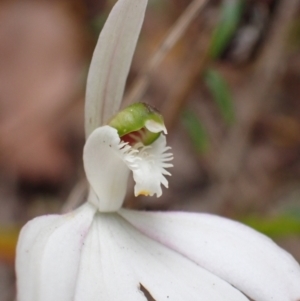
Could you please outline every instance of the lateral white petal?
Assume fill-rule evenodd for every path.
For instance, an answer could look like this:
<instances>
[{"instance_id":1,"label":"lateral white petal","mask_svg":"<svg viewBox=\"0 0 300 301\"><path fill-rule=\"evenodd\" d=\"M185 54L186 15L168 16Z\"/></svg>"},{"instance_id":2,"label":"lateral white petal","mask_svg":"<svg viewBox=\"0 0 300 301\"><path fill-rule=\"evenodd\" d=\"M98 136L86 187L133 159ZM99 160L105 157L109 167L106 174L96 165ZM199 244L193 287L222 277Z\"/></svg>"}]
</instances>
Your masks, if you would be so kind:
<instances>
[{"instance_id":1,"label":"lateral white petal","mask_svg":"<svg viewBox=\"0 0 300 301\"><path fill-rule=\"evenodd\" d=\"M94 52L89 71L87 82L85 109L85 125L86 137L88 137L93 130L107 122L118 110L123 94L126 81L133 55L144 17L147 0L119 0L113 8L101 32Z\"/></svg>"},{"instance_id":2,"label":"lateral white petal","mask_svg":"<svg viewBox=\"0 0 300 301\"><path fill-rule=\"evenodd\" d=\"M78 279L74 301L97 301L101 300L110 301L121 301L125 300L136 301L147 301L143 294L139 289L139 284L133 272L132 263L125 260L123 252L126 252L126 248L130 248L130 246L124 246L123 249L116 243L121 238L116 235L113 222L116 214L107 214L97 213L84 245L82 253L81 261L78 273Z\"/></svg>"},{"instance_id":3,"label":"lateral white petal","mask_svg":"<svg viewBox=\"0 0 300 301\"><path fill-rule=\"evenodd\" d=\"M140 284L147 289L154 299L160 301L166 300L180 301L185 300L194 301L205 300L222 301L226 300L235 301L244 301L249 300L229 284L203 269L188 259L143 235L118 214L104 214L98 213L92 228L93 233L89 234L84 248L94 250L92 254L83 250L83 259L81 263L78 283L77 300L83 300L84 295L86 300L93 300L122 301L126 299L131 301L140 300L146 300L138 289ZM88 276L90 272L93 276L95 271L101 271L98 277Z\"/></svg>"},{"instance_id":4,"label":"lateral white petal","mask_svg":"<svg viewBox=\"0 0 300 301\"><path fill-rule=\"evenodd\" d=\"M31 221L24 226L21 232L17 247L16 271L18 280L17 287L18 301L73 301L73 297L76 285L77 273L81 252L85 237L89 230L96 208L87 203L75 211L62 216L54 215L39 217Z\"/></svg>"},{"instance_id":5,"label":"lateral white petal","mask_svg":"<svg viewBox=\"0 0 300 301\"><path fill-rule=\"evenodd\" d=\"M130 171L123 161L122 154L119 147L120 142L121 142L116 129L109 126L105 126L95 129L86 142L83 153L84 166L87 178L94 192L91 192L89 199L99 210L103 212L116 211L121 207L126 193L128 176Z\"/></svg>"},{"instance_id":6,"label":"lateral white petal","mask_svg":"<svg viewBox=\"0 0 300 301\"><path fill-rule=\"evenodd\" d=\"M154 213L146 212L136 212L122 209L119 213L144 234L176 251L227 281L256 301L295 301L300 300L300 267L293 257L275 244L272 240L244 225L224 218L207 214L185 213L174 212L170 213L158 212Z\"/></svg>"}]
</instances>

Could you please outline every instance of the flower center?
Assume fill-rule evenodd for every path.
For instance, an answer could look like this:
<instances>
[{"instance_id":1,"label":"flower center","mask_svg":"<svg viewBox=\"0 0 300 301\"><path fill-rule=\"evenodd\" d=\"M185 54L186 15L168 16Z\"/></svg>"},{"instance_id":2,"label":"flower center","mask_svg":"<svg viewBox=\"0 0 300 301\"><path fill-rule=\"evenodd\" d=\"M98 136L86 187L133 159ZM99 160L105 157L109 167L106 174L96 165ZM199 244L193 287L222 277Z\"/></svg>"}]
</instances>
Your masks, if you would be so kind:
<instances>
[{"instance_id":1,"label":"flower center","mask_svg":"<svg viewBox=\"0 0 300 301\"><path fill-rule=\"evenodd\" d=\"M117 129L119 137L125 142L126 142L132 146L134 146L135 143L140 142L144 145L150 145L156 141L159 137L162 132L166 133L166 129L164 125L163 117L156 109L149 105L144 103L135 103L118 113L112 118L108 124L109 125L114 128Z\"/></svg>"}]
</instances>

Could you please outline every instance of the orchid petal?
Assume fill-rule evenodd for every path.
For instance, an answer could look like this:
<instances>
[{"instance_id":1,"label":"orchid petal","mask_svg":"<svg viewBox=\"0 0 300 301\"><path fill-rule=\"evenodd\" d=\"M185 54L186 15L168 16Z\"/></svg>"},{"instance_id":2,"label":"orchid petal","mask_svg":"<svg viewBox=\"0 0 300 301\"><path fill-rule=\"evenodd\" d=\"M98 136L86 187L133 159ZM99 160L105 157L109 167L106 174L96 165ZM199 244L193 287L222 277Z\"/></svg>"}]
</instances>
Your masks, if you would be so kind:
<instances>
[{"instance_id":1,"label":"orchid petal","mask_svg":"<svg viewBox=\"0 0 300 301\"><path fill-rule=\"evenodd\" d=\"M181 254L230 283L250 297L257 301L293 301L300 300L300 269L299 265L290 254L277 246L272 240L248 227L239 223L223 218L207 214L183 213L166 213L158 212L154 213L123 210L119 213L144 234Z\"/></svg>"},{"instance_id":2,"label":"orchid petal","mask_svg":"<svg viewBox=\"0 0 300 301\"><path fill-rule=\"evenodd\" d=\"M87 178L93 190L90 195L89 200L91 202L102 212L116 211L121 207L126 193L128 176L130 171L122 160L122 153L119 148L121 140L118 135L117 130L109 126L104 126L95 130L89 137L85 145L83 155L84 166Z\"/></svg>"},{"instance_id":3,"label":"orchid petal","mask_svg":"<svg viewBox=\"0 0 300 301\"><path fill-rule=\"evenodd\" d=\"M86 137L88 137L93 130L107 122L118 110L123 96L126 80L144 17L147 0L119 0L113 8L101 32L94 52L90 67L87 81L87 85L85 109L85 125Z\"/></svg>"},{"instance_id":4,"label":"orchid petal","mask_svg":"<svg viewBox=\"0 0 300 301\"><path fill-rule=\"evenodd\" d=\"M162 133L159 138L153 143L149 146L139 148L139 152L137 158L134 162L135 167L131 168L130 163L128 164L131 169L133 173L133 177L136 183L134 190L136 195L148 195L152 196L156 193L158 198L162 195L162 191L161 184L168 188L168 182L165 176L171 174L165 169L174 166L168 162L173 159L173 154L166 152L171 148L166 146L166 138Z\"/></svg>"},{"instance_id":5,"label":"orchid petal","mask_svg":"<svg viewBox=\"0 0 300 301\"><path fill-rule=\"evenodd\" d=\"M140 284L148 290L155 300L163 301L172 300L176 301L189 300L193 301L204 300L222 301L226 300L237 301L244 301L249 300L229 284L198 266L177 253L150 239L142 234L117 214L103 214L99 213L96 218L91 231L88 236L83 251L79 274L78 285L75 300L107 300L118 301L128 300L133 301L146 300L138 289Z\"/></svg>"},{"instance_id":6,"label":"orchid petal","mask_svg":"<svg viewBox=\"0 0 300 301\"><path fill-rule=\"evenodd\" d=\"M74 212L61 216L53 215L36 218L25 225L21 232L17 248L16 270L18 277L17 288L19 301L73 301L73 297L76 285L77 272L81 254L81 250L84 242L85 237L89 230L96 208L89 204L85 204Z\"/></svg>"},{"instance_id":7,"label":"orchid petal","mask_svg":"<svg viewBox=\"0 0 300 301\"><path fill-rule=\"evenodd\" d=\"M95 218L84 245L82 253L75 296L74 301L81 301L85 300L92 301L104 300L109 301L121 301L125 300L136 301L146 301L145 297L139 289L139 284L136 280L132 272L131 263L123 259L123 251L116 243L119 238L114 235L115 233L111 222L116 214L106 214L98 213Z\"/></svg>"}]
</instances>

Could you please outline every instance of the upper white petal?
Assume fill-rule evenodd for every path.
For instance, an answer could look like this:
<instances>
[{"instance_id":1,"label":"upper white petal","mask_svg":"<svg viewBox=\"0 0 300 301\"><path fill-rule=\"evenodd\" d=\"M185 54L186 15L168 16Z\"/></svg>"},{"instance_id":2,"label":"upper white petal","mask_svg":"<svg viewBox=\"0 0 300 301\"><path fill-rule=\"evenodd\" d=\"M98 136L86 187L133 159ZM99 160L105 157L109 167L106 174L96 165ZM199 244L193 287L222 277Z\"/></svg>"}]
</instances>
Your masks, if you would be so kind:
<instances>
[{"instance_id":1,"label":"upper white petal","mask_svg":"<svg viewBox=\"0 0 300 301\"><path fill-rule=\"evenodd\" d=\"M88 137L93 130L107 122L119 109L123 94L126 81L133 55L144 17L147 0L118 0L110 14L101 32L94 52L89 71L87 83L85 110L85 125L86 137Z\"/></svg>"},{"instance_id":2,"label":"upper white petal","mask_svg":"<svg viewBox=\"0 0 300 301\"><path fill-rule=\"evenodd\" d=\"M248 227L239 223L223 218L207 214L179 213L163 213L137 212L121 209L120 214L143 233L185 256L235 286L256 301L295 301L300 300L300 269L299 265L290 254L277 246L272 240Z\"/></svg>"},{"instance_id":3,"label":"upper white petal","mask_svg":"<svg viewBox=\"0 0 300 301\"><path fill-rule=\"evenodd\" d=\"M105 212L118 210L122 205L126 193L128 176L130 171L127 166L123 161L123 154L119 148L121 142L116 129L109 126L105 126L95 129L86 142L84 149L83 156L84 166L87 178L92 188L89 198L89 201L96 205L100 211Z\"/></svg>"},{"instance_id":4,"label":"upper white petal","mask_svg":"<svg viewBox=\"0 0 300 301\"><path fill-rule=\"evenodd\" d=\"M130 224L117 214L106 214L98 213L86 240L83 249L75 300L90 300L121 301L126 300L135 301L146 300L139 289L141 283L157 301L169 300L178 301L186 300L193 301L205 300L212 301L244 301L249 300L230 285L185 258L179 254L148 238L134 228Z\"/></svg>"},{"instance_id":5,"label":"upper white petal","mask_svg":"<svg viewBox=\"0 0 300 301\"><path fill-rule=\"evenodd\" d=\"M21 232L17 247L16 267L17 279L17 301L73 301L82 246L91 225L96 208L89 204L85 204L74 212L60 216L54 215L39 217L31 221L24 226Z\"/></svg>"}]
</instances>

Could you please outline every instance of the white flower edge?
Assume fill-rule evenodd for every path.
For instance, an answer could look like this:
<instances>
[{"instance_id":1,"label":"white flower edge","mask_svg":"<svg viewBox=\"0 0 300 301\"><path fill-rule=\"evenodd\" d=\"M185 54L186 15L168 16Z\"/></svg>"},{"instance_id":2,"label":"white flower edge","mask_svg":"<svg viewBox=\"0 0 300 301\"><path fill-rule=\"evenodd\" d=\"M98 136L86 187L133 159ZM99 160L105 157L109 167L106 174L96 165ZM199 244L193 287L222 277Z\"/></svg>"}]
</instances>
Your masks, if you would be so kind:
<instances>
[{"instance_id":1,"label":"white flower edge","mask_svg":"<svg viewBox=\"0 0 300 301\"><path fill-rule=\"evenodd\" d=\"M224 218L208 214L169 212L138 212L121 209L120 214L144 234L183 255L236 287L250 297L257 301L295 301L300 300L300 266L291 255L276 245L271 239L240 223Z\"/></svg>"},{"instance_id":2,"label":"white flower edge","mask_svg":"<svg viewBox=\"0 0 300 301\"><path fill-rule=\"evenodd\" d=\"M89 232L90 227L97 208L87 203L75 211L65 215L53 215L38 217L29 222L22 228L17 245L16 267L17 279L17 301L60 301L74 300L73 296L76 285L77 276L82 249L86 236Z\"/></svg>"},{"instance_id":3,"label":"white flower edge","mask_svg":"<svg viewBox=\"0 0 300 301\"><path fill-rule=\"evenodd\" d=\"M89 200L102 212L116 211L121 207L125 196L129 171L132 170L135 183L135 195L139 194L152 195L156 193L159 197L162 193L161 184L168 188L168 182L165 176L171 174L165 169L173 166L168 162L173 159L173 155L167 151L171 148L166 146L166 139L163 134L151 145L145 147L138 143L134 148L128 144L123 142L118 135L117 130L109 126L104 126L96 129L89 137L85 145L83 155L84 166L87 178L94 192L90 194Z\"/></svg>"},{"instance_id":4,"label":"white flower edge","mask_svg":"<svg viewBox=\"0 0 300 301\"><path fill-rule=\"evenodd\" d=\"M135 49L143 21L147 4L147 0L118 0L109 15L101 32L91 62L87 82L85 109L85 126L86 138L91 134L94 129L104 124L118 111L123 95L126 81Z\"/></svg>"},{"instance_id":5,"label":"white flower edge","mask_svg":"<svg viewBox=\"0 0 300 301\"><path fill-rule=\"evenodd\" d=\"M146 288L156 301L171 300L180 301L184 300L243 301L248 300L243 294L221 279L200 267L191 261L142 234L117 213L105 214L97 212L93 205L87 203L74 212L60 216L46 216L34 219L28 223L22 231L18 245L16 269L20 280L17 285L19 301L82 301L86 300L93 301L103 300L112 301L123 301L125 295L127 300L136 301L147 301L140 289L140 285Z\"/></svg>"}]
</instances>

